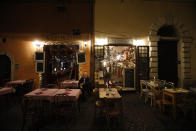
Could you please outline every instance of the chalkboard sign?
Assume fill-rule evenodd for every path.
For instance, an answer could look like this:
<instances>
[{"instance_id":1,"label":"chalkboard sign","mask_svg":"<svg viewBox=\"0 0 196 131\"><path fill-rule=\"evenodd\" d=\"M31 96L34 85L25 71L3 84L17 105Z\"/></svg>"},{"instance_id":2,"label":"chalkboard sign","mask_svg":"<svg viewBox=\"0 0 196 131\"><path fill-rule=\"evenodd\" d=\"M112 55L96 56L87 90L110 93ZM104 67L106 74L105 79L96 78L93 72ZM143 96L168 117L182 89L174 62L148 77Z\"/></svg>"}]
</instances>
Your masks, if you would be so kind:
<instances>
[{"instance_id":1,"label":"chalkboard sign","mask_svg":"<svg viewBox=\"0 0 196 131\"><path fill-rule=\"evenodd\" d=\"M135 88L135 70L132 68L124 68L124 78L123 82L124 88Z\"/></svg>"},{"instance_id":2,"label":"chalkboard sign","mask_svg":"<svg viewBox=\"0 0 196 131\"><path fill-rule=\"evenodd\" d=\"M37 61L43 61L45 56L44 57L44 52L35 52L34 59Z\"/></svg>"},{"instance_id":3,"label":"chalkboard sign","mask_svg":"<svg viewBox=\"0 0 196 131\"><path fill-rule=\"evenodd\" d=\"M44 62L36 62L36 73L44 73Z\"/></svg>"},{"instance_id":4,"label":"chalkboard sign","mask_svg":"<svg viewBox=\"0 0 196 131\"><path fill-rule=\"evenodd\" d=\"M77 63L79 64L86 63L86 54L83 52L79 52L81 53L77 53Z\"/></svg>"}]
</instances>

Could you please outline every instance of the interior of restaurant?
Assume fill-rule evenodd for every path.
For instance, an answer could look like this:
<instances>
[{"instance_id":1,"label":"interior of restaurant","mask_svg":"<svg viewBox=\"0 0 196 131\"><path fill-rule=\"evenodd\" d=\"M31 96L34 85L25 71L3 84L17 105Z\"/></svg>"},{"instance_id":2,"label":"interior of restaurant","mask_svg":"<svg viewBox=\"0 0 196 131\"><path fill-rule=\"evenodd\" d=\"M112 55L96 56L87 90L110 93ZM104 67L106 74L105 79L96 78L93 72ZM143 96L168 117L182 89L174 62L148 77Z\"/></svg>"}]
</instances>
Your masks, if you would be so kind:
<instances>
[{"instance_id":1,"label":"interior of restaurant","mask_svg":"<svg viewBox=\"0 0 196 131\"><path fill-rule=\"evenodd\" d=\"M125 81L125 77L124 72L125 74L125 69L135 69L136 59L135 52L135 46L129 45L109 45L105 46L96 46L95 49L95 82L96 84L101 85L106 84L107 80L111 82L113 86L117 86L124 87Z\"/></svg>"}]
</instances>

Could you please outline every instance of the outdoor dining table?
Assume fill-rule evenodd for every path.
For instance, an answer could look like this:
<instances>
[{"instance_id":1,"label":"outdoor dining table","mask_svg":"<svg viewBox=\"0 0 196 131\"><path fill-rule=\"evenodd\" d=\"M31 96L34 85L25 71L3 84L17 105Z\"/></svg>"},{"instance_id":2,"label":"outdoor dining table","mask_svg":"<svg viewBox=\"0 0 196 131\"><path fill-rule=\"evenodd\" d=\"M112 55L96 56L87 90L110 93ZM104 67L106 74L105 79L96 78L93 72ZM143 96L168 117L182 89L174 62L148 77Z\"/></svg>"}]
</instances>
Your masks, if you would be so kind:
<instances>
[{"instance_id":1,"label":"outdoor dining table","mask_svg":"<svg viewBox=\"0 0 196 131\"><path fill-rule=\"evenodd\" d=\"M99 88L99 98L102 99L107 98L105 99L109 98L111 99L114 98L121 98L121 97L116 88Z\"/></svg>"},{"instance_id":2,"label":"outdoor dining table","mask_svg":"<svg viewBox=\"0 0 196 131\"><path fill-rule=\"evenodd\" d=\"M6 84L7 87L12 87L16 89L16 94L20 96L24 95L24 92L25 88L24 88L27 81L25 80L16 80L8 82Z\"/></svg>"},{"instance_id":3,"label":"outdoor dining table","mask_svg":"<svg viewBox=\"0 0 196 131\"><path fill-rule=\"evenodd\" d=\"M58 90L59 89L54 89L42 88L38 88L40 89L36 89L31 92L28 93L24 95L25 98L37 100L47 100L51 102L54 102L55 91L56 93Z\"/></svg>"},{"instance_id":4,"label":"outdoor dining table","mask_svg":"<svg viewBox=\"0 0 196 131\"><path fill-rule=\"evenodd\" d=\"M173 111L172 109L173 114L173 118L176 119L176 106L177 102L176 104L177 100L177 97L179 94L184 95L188 95L191 91L186 89L180 88L175 88L177 89L171 88L173 89L163 89L163 95L162 100L164 101L168 101L167 98L168 97L172 98L171 99L172 107Z\"/></svg>"},{"instance_id":5,"label":"outdoor dining table","mask_svg":"<svg viewBox=\"0 0 196 131\"><path fill-rule=\"evenodd\" d=\"M55 96L60 94L61 95L68 96L64 98L67 100L72 101L74 102L78 100L81 93L82 93L80 89L53 89L43 88L39 88L41 89L37 89L24 95L24 97L28 98L29 99L45 100L47 100L51 102L54 102L55 100Z\"/></svg>"},{"instance_id":6,"label":"outdoor dining table","mask_svg":"<svg viewBox=\"0 0 196 131\"><path fill-rule=\"evenodd\" d=\"M23 85L26 83L26 80L16 80L8 82L5 84L8 86Z\"/></svg>"},{"instance_id":7,"label":"outdoor dining table","mask_svg":"<svg viewBox=\"0 0 196 131\"><path fill-rule=\"evenodd\" d=\"M15 89L10 87L0 87L0 95L4 95L14 93L15 91Z\"/></svg>"},{"instance_id":8,"label":"outdoor dining table","mask_svg":"<svg viewBox=\"0 0 196 131\"><path fill-rule=\"evenodd\" d=\"M68 88L77 89L78 87L78 82L80 81L74 80L65 80L60 83L60 88Z\"/></svg>"}]
</instances>

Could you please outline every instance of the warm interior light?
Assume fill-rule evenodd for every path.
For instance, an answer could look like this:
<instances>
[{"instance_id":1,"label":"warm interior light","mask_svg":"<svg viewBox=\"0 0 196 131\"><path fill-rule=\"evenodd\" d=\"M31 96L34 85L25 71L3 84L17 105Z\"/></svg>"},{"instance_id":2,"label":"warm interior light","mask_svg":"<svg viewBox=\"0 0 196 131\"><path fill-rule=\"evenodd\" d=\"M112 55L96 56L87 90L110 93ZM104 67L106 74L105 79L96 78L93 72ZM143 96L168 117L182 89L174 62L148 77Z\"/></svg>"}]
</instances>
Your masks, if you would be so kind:
<instances>
[{"instance_id":1,"label":"warm interior light","mask_svg":"<svg viewBox=\"0 0 196 131\"><path fill-rule=\"evenodd\" d=\"M133 40L133 45L137 46L141 46L145 45L145 44L144 40Z\"/></svg>"},{"instance_id":2,"label":"warm interior light","mask_svg":"<svg viewBox=\"0 0 196 131\"><path fill-rule=\"evenodd\" d=\"M120 60L121 55L117 55L116 58L118 60Z\"/></svg>"},{"instance_id":3,"label":"warm interior light","mask_svg":"<svg viewBox=\"0 0 196 131\"><path fill-rule=\"evenodd\" d=\"M106 61L103 62L104 67L106 67Z\"/></svg>"},{"instance_id":4,"label":"warm interior light","mask_svg":"<svg viewBox=\"0 0 196 131\"><path fill-rule=\"evenodd\" d=\"M108 39L106 38L96 38L95 41L95 45L107 45L108 43Z\"/></svg>"}]
</instances>

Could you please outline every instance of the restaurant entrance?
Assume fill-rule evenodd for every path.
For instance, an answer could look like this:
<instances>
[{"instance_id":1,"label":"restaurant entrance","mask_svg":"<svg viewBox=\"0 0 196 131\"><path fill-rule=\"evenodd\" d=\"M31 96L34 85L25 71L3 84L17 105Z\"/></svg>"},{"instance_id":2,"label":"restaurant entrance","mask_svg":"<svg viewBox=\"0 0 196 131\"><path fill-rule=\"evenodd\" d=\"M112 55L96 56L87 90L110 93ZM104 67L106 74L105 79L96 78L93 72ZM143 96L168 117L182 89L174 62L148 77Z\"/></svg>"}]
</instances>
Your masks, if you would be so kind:
<instances>
[{"instance_id":1,"label":"restaurant entrance","mask_svg":"<svg viewBox=\"0 0 196 131\"><path fill-rule=\"evenodd\" d=\"M0 55L0 62L1 60L0 69L0 85L3 85L5 82L10 81L11 77L11 62L10 58L6 55Z\"/></svg>"},{"instance_id":2,"label":"restaurant entrance","mask_svg":"<svg viewBox=\"0 0 196 131\"><path fill-rule=\"evenodd\" d=\"M158 73L159 79L168 81L173 82L176 86L178 83L178 73L177 52L177 42L179 41L173 40L160 40L158 43Z\"/></svg>"},{"instance_id":3,"label":"restaurant entrance","mask_svg":"<svg viewBox=\"0 0 196 131\"><path fill-rule=\"evenodd\" d=\"M135 53L136 49L135 46L131 45L124 45L120 44L122 45L109 45L101 46L99 45L95 46L95 85L99 87L103 87L109 83L111 82L113 87L120 87L124 89L133 88L134 88L135 91L135 62L136 64L135 56L136 58ZM127 78L125 76L129 77L130 78L125 79ZM130 77L128 76L131 76L131 79Z\"/></svg>"}]
</instances>

